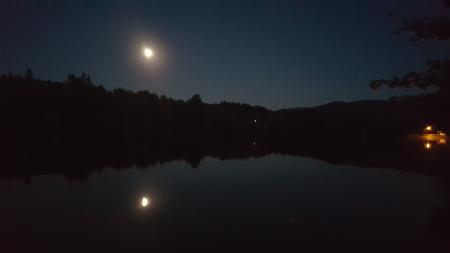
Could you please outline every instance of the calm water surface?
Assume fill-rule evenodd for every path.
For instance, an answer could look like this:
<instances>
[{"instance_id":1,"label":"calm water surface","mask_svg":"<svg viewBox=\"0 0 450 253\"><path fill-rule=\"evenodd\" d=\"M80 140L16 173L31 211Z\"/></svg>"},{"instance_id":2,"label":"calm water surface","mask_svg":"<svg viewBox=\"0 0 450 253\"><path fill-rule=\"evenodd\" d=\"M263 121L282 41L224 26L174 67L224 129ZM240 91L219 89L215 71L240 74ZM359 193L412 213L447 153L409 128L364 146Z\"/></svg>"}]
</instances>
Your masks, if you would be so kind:
<instances>
[{"instance_id":1,"label":"calm water surface","mask_svg":"<svg viewBox=\"0 0 450 253\"><path fill-rule=\"evenodd\" d=\"M2 252L35 252L39 250L66 252L70 250L81 252L92 251L203 252L328 252L332 250L350 252L429 252L446 244L440 233L436 231L435 218L448 199L447 191L438 178L386 169L373 169L333 165L307 158L286 156L267 156L259 159L221 161L210 158L204 159L198 169L193 169L184 162L173 162L147 169L133 168L126 170L107 169L93 174L85 182L71 181L59 175L33 177L28 184L20 180L0 180L0 227ZM141 202L143 197L147 198L148 205L143 207Z\"/></svg>"}]
</instances>

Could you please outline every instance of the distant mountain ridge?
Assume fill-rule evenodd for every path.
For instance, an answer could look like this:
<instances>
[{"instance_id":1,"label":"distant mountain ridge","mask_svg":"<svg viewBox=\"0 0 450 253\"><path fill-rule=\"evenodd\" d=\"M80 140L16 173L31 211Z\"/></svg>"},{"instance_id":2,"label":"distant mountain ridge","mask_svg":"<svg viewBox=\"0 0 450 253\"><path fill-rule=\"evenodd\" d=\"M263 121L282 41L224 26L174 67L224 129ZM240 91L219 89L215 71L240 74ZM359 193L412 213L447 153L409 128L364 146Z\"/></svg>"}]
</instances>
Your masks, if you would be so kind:
<instances>
[{"instance_id":1,"label":"distant mountain ridge","mask_svg":"<svg viewBox=\"0 0 450 253\"><path fill-rule=\"evenodd\" d=\"M176 100L144 91L134 92L122 89L108 90L91 83L88 75L77 76L71 75L63 82L35 80L30 73L28 76L10 75L0 75L0 113L2 120L0 127L0 145L2 160L12 171L7 171L3 174L17 174L14 168L24 168L23 174L30 170L34 173L50 172L61 169L67 174L78 174L81 167L92 166L98 169L107 166L121 167L136 164L153 164L174 159L185 159L195 167L204 155L216 156L222 159L251 157L274 153L319 157L324 160L348 162L370 166L378 161L370 159L369 155L378 153L386 159L386 166L395 166L390 164L391 156L386 153L409 155L402 143L404 134L421 132L425 124L431 123L446 131L450 128L450 119L448 112L450 101L447 97L431 95L385 101L372 100L349 102L334 102L314 107L289 109L273 111L263 107L237 103L223 102L216 104L204 104L198 94L186 101ZM75 164L84 161L78 166L63 165L68 161ZM352 159L352 155L357 155L359 159Z\"/></svg>"}]
</instances>

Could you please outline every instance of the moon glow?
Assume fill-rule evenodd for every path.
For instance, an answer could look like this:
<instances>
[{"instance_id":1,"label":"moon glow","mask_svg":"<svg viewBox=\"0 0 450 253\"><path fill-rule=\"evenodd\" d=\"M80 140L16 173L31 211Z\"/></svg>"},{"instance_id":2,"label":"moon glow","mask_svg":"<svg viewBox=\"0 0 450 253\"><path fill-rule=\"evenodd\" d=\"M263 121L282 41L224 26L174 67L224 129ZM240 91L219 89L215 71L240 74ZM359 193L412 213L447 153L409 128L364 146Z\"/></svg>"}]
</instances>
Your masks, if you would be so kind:
<instances>
[{"instance_id":1,"label":"moon glow","mask_svg":"<svg viewBox=\"0 0 450 253\"><path fill-rule=\"evenodd\" d=\"M144 197L141 199L141 203L140 203L142 207L146 207L150 204L150 200L146 197Z\"/></svg>"},{"instance_id":2,"label":"moon glow","mask_svg":"<svg viewBox=\"0 0 450 253\"><path fill-rule=\"evenodd\" d=\"M154 54L154 52L152 51L153 50L147 47L145 47L143 51L145 57L148 58L152 58Z\"/></svg>"}]
</instances>

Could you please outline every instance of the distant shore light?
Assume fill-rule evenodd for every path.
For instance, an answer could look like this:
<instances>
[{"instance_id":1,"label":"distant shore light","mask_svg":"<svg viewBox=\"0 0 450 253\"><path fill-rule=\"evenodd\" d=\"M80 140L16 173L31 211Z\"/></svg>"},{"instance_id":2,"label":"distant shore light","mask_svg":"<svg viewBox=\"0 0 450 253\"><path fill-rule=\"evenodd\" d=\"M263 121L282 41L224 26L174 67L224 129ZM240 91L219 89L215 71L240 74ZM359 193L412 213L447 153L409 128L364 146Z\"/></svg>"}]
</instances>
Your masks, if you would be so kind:
<instances>
[{"instance_id":1,"label":"distant shore light","mask_svg":"<svg viewBox=\"0 0 450 253\"><path fill-rule=\"evenodd\" d=\"M425 128L426 131L432 131L433 129L434 128L430 125L427 125Z\"/></svg>"}]
</instances>

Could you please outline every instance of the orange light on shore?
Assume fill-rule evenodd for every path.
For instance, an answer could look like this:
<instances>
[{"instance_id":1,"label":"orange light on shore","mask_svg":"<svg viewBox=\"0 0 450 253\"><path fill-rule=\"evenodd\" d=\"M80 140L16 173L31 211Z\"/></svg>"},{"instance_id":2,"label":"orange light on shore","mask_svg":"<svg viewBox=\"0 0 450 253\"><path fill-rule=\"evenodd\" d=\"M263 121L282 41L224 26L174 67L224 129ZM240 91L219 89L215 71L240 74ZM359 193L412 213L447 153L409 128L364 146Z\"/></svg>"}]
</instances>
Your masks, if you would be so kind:
<instances>
[{"instance_id":1,"label":"orange light on shore","mask_svg":"<svg viewBox=\"0 0 450 253\"><path fill-rule=\"evenodd\" d=\"M447 144L447 135L444 131L440 130L435 130L435 127L431 125L426 125L424 129L424 131L420 136L420 137L423 141L424 147L427 151L428 150L432 149L434 143L436 146L437 149L440 145L444 145Z\"/></svg>"}]
</instances>

